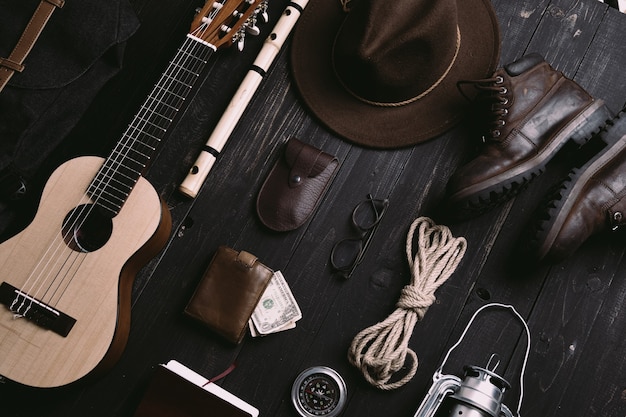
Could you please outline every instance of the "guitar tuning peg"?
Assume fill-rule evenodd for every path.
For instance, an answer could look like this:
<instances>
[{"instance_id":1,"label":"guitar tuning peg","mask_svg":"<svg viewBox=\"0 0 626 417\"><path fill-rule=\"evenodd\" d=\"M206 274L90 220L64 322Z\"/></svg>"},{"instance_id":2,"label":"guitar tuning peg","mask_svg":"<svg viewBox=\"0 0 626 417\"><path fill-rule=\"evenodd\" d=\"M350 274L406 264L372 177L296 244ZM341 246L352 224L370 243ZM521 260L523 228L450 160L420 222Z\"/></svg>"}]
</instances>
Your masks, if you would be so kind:
<instances>
[{"instance_id":1,"label":"guitar tuning peg","mask_svg":"<svg viewBox=\"0 0 626 417\"><path fill-rule=\"evenodd\" d=\"M246 37L242 36L238 39L237 44L237 48L240 52L243 51L244 48L245 38Z\"/></svg>"},{"instance_id":2,"label":"guitar tuning peg","mask_svg":"<svg viewBox=\"0 0 626 417\"><path fill-rule=\"evenodd\" d=\"M264 10L261 14L261 18L265 24L266 23L269 21L269 17L267 11Z\"/></svg>"},{"instance_id":3,"label":"guitar tuning peg","mask_svg":"<svg viewBox=\"0 0 626 417\"><path fill-rule=\"evenodd\" d=\"M246 30L247 33L253 36L257 36L260 34L260 30L256 24L255 25L247 27Z\"/></svg>"}]
</instances>

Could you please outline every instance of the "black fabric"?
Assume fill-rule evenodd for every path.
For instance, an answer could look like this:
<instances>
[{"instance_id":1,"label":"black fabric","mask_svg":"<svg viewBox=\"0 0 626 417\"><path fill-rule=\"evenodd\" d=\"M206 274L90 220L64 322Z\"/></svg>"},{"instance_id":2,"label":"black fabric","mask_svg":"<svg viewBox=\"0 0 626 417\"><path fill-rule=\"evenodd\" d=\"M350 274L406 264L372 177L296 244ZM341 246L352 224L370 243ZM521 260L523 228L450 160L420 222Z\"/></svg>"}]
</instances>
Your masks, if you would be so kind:
<instances>
[{"instance_id":1,"label":"black fabric","mask_svg":"<svg viewBox=\"0 0 626 417\"><path fill-rule=\"evenodd\" d=\"M55 11L24 63L24 72L14 74L9 83L0 94L0 174L10 170L26 178L32 177L45 159L73 128L100 89L121 67L124 43L137 29L139 22L128 0L66 0L64 7ZM0 57L7 57L17 42L40 0L0 0ZM0 202L8 197L0 195Z\"/></svg>"}]
</instances>

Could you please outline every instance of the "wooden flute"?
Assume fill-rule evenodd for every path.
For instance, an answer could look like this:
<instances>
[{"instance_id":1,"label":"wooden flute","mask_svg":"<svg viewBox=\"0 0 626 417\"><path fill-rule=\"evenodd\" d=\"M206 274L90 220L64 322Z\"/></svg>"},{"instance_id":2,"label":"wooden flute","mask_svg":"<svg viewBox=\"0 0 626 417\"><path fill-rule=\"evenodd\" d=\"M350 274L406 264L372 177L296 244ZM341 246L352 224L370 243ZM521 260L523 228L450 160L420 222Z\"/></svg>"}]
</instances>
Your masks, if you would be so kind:
<instances>
[{"instance_id":1,"label":"wooden flute","mask_svg":"<svg viewBox=\"0 0 626 417\"><path fill-rule=\"evenodd\" d=\"M223 148L265 75L287 38L309 0L292 0L287 7L277 22L272 32L265 41L258 55L213 131L185 179L179 186L179 191L188 197L195 198Z\"/></svg>"}]
</instances>

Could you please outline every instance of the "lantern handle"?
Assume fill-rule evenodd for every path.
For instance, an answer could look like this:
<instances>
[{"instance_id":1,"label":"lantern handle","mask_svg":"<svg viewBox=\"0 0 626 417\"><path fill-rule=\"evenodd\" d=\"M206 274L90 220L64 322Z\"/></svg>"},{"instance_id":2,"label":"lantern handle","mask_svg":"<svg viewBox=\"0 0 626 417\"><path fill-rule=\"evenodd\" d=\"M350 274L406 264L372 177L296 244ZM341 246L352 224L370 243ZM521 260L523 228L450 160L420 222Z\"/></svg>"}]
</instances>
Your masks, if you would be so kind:
<instances>
[{"instance_id":1,"label":"lantern handle","mask_svg":"<svg viewBox=\"0 0 626 417\"><path fill-rule=\"evenodd\" d=\"M448 359L451 353L462 341L474 320L479 313L484 310L491 307L499 307L511 310L514 314L522 323L527 337L526 350L523 363L521 368L520 379L520 392L518 405L516 415L520 417L521 403L522 405L524 390L524 376L530 351L531 338L530 331L526 322L513 306L499 303L490 303L481 307L474 313L460 337L458 341L448 350L441 364L435 373L434 378L435 379L442 375L443 366Z\"/></svg>"}]
</instances>

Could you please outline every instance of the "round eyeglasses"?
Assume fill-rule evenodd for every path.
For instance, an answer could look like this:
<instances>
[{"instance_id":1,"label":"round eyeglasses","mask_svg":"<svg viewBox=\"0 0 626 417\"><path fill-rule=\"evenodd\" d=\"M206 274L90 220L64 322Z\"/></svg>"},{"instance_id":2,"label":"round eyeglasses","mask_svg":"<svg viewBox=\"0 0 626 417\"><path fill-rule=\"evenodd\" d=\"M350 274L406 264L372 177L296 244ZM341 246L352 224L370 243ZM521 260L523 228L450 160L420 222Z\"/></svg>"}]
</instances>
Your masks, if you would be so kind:
<instances>
[{"instance_id":1,"label":"round eyeglasses","mask_svg":"<svg viewBox=\"0 0 626 417\"><path fill-rule=\"evenodd\" d=\"M330 258L333 269L341 274L344 278L348 279L362 260L374 234L387 209L389 203L388 199L374 199L371 194L368 194L367 199L359 203L354 209L352 213L352 223L359 235L343 239L334 244Z\"/></svg>"}]
</instances>

